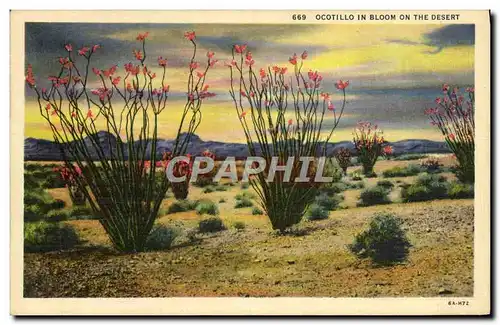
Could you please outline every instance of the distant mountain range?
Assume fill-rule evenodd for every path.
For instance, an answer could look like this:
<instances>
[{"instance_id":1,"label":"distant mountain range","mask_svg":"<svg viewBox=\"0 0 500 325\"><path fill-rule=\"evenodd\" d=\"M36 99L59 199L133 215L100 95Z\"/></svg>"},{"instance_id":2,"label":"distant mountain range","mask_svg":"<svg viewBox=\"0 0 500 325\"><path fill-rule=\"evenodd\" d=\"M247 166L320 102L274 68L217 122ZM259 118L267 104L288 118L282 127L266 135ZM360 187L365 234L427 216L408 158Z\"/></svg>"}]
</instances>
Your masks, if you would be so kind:
<instances>
[{"instance_id":1,"label":"distant mountain range","mask_svg":"<svg viewBox=\"0 0 500 325\"><path fill-rule=\"evenodd\" d=\"M246 144L211 141L203 141L198 135L192 135L190 143L187 149L187 153L194 155L198 155L207 149L215 153L218 159L222 159L229 156L240 158L248 157L248 149ZM32 138L26 138L24 144L24 159L27 161L54 161L61 160L61 153L60 148L57 143L48 140ZM428 140L418 139L409 139L389 143L393 148L394 155L399 155L407 153L449 153L450 151L446 143ZM109 156L110 150L109 144L116 147L116 138L111 134L105 131L101 131L96 134L97 139L103 148L106 156ZM336 143L329 143L327 147L327 154L330 155L340 148L345 147L349 149L355 155L354 144L350 141L343 141ZM157 154L160 155L166 151L171 151L176 141L159 139L157 145ZM97 154L93 153L97 160ZM90 141L90 139L85 139L85 141ZM181 137L187 136L182 134Z\"/></svg>"}]
</instances>

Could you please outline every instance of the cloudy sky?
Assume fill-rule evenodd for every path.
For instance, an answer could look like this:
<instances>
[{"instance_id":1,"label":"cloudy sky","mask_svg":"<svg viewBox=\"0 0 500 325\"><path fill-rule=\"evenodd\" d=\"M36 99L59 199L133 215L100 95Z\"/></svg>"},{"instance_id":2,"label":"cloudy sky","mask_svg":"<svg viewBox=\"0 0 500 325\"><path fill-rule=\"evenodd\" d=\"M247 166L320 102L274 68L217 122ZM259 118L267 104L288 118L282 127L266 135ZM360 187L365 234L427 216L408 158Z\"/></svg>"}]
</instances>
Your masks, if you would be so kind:
<instances>
[{"instance_id":1,"label":"cloudy sky","mask_svg":"<svg viewBox=\"0 0 500 325\"><path fill-rule=\"evenodd\" d=\"M172 97L160 121L160 137L167 138L174 136L175 126L179 120L184 97L188 58L192 50L191 44L182 36L186 30L195 30L201 58L208 49L214 51L221 63L229 58L233 44L247 44L254 57L257 67L266 67L270 65L288 65L288 58L293 54L308 50L309 56L304 68L320 71L325 77L324 91L335 92L334 84L337 79L350 80L346 114L335 133L333 141L350 140L352 128L359 120L368 120L379 124L390 141L412 138L440 139L439 133L430 126L423 112L425 108L432 106L434 98L440 94L440 84L445 83L461 86L472 85L474 80L474 25L399 25L395 24L361 25L305 25L141 24L35 23L26 23L26 64L31 63L38 82L43 83L44 77L56 73L59 67L58 58L65 55L64 45L70 43L75 48L97 44L102 45L91 66L104 69L116 64L122 69L125 63L133 61L132 49L138 49L138 43L135 39L138 33L148 32L147 53L150 67L156 66L156 57L162 56L168 59L167 81L171 86ZM208 82L218 97L209 100L203 105L204 118L197 133L204 140L244 142L244 138L238 122L237 115L228 95L228 69L222 65L210 71ZM51 138L50 130L39 115L37 105L33 100L32 91L26 90L26 104L25 137Z\"/></svg>"}]
</instances>

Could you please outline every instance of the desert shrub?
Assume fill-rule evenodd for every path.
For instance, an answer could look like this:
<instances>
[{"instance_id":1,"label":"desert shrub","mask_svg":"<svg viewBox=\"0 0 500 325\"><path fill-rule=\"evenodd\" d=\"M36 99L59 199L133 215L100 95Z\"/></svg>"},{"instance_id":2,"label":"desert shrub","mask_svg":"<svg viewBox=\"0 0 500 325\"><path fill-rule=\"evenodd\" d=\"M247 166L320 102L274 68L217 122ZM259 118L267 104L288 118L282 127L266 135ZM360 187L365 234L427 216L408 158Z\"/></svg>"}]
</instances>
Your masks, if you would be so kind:
<instances>
[{"instance_id":1,"label":"desert shrub","mask_svg":"<svg viewBox=\"0 0 500 325\"><path fill-rule=\"evenodd\" d=\"M238 193L235 197L236 200L242 200L244 198L253 199L255 198L255 194L247 191L243 191L245 192Z\"/></svg>"},{"instance_id":2,"label":"desert shrub","mask_svg":"<svg viewBox=\"0 0 500 325\"><path fill-rule=\"evenodd\" d=\"M224 198L220 198L219 201L219 203L224 203L228 201Z\"/></svg>"},{"instance_id":3,"label":"desert shrub","mask_svg":"<svg viewBox=\"0 0 500 325\"><path fill-rule=\"evenodd\" d=\"M362 181L357 181L359 182L346 183L349 190L350 189L361 189L365 188L365 183Z\"/></svg>"},{"instance_id":4,"label":"desert shrub","mask_svg":"<svg viewBox=\"0 0 500 325\"><path fill-rule=\"evenodd\" d=\"M402 220L393 214L377 214L371 221L368 229L356 235L354 241L349 247L350 251L360 258L369 258L375 263L385 265L392 264L406 260L411 246L405 232L402 228Z\"/></svg>"},{"instance_id":5,"label":"desert shrub","mask_svg":"<svg viewBox=\"0 0 500 325\"><path fill-rule=\"evenodd\" d=\"M402 201L405 202L415 202L432 200L437 199L442 199L447 197L449 185L446 180L446 178L440 175L428 174L421 174L417 179L414 184L402 189L401 193Z\"/></svg>"},{"instance_id":6,"label":"desert shrub","mask_svg":"<svg viewBox=\"0 0 500 325\"><path fill-rule=\"evenodd\" d=\"M470 184L466 184L458 182L455 182L451 183L448 190L448 194L449 198L454 199L470 198L474 198L474 186Z\"/></svg>"},{"instance_id":7,"label":"desert shrub","mask_svg":"<svg viewBox=\"0 0 500 325\"><path fill-rule=\"evenodd\" d=\"M219 191L219 192L223 191L227 191L228 189L226 188L228 187L222 184L218 184L218 185L214 187L215 191Z\"/></svg>"},{"instance_id":8,"label":"desert shrub","mask_svg":"<svg viewBox=\"0 0 500 325\"><path fill-rule=\"evenodd\" d=\"M53 164L46 165L32 164L25 164L24 183L25 187L32 188L60 188L65 187L66 183L60 176L59 174L54 172L54 168L59 168L60 166Z\"/></svg>"},{"instance_id":9,"label":"desert shrub","mask_svg":"<svg viewBox=\"0 0 500 325\"><path fill-rule=\"evenodd\" d=\"M326 219L329 217L329 213L327 209L316 203L315 203L311 205L307 208L306 215L307 220L313 221L314 220L321 220Z\"/></svg>"},{"instance_id":10,"label":"desert shrub","mask_svg":"<svg viewBox=\"0 0 500 325\"><path fill-rule=\"evenodd\" d=\"M82 206L75 206L69 211L69 215L70 219L83 220L93 219L97 219L94 214L94 213L90 207Z\"/></svg>"},{"instance_id":11,"label":"desert shrub","mask_svg":"<svg viewBox=\"0 0 500 325\"><path fill-rule=\"evenodd\" d=\"M226 228L223 222L220 218L216 217L210 217L210 218L202 220L199 223L199 232L201 233L216 232L221 231L226 229Z\"/></svg>"},{"instance_id":12,"label":"desert shrub","mask_svg":"<svg viewBox=\"0 0 500 325\"><path fill-rule=\"evenodd\" d=\"M264 213L261 209L257 207L253 207L251 213L252 211L252 215L263 215Z\"/></svg>"},{"instance_id":13,"label":"desert shrub","mask_svg":"<svg viewBox=\"0 0 500 325\"><path fill-rule=\"evenodd\" d=\"M241 183L241 189L245 190L249 188L249 183L244 182L246 183Z\"/></svg>"},{"instance_id":14,"label":"desert shrub","mask_svg":"<svg viewBox=\"0 0 500 325\"><path fill-rule=\"evenodd\" d=\"M253 201L247 197L243 197L240 199L236 200L236 202L234 208L239 208L252 207L253 205Z\"/></svg>"},{"instance_id":15,"label":"desert shrub","mask_svg":"<svg viewBox=\"0 0 500 325\"><path fill-rule=\"evenodd\" d=\"M215 191L215 187L212 185L208 185L204 187L202 192L206 194L207 193L211 193Z\"/></svg>"},{"instance_id":16,"label":"desert shrub","mask_svg":"<svg viewBox=\"0 0 500 325\"><path fill-rule=\"evenodd\" d=\"M39 180L30 173L24 173L24 190L27 191L28 191L40 188L40 185Z\"/></svg>"},{"instance_id":17,"label":"desert shrub","mask_svg":"<svg viewBox=\"0 0 500 325\"><path fill-rule=\"evenodd\" d=\"M432 183L443 183L447 181L446 177L439 175L423 173L416 178L415 184L419 185L428 186Z\"/></svg>"},{"instance_id":18,"label":"desert shrub","mask_svg":"<svg viewBox=\"0 0 500 325\"><path fill-rule=\"evenodd\" d=\"M200 200L196 205L195 209L197 213L197 214L202 215L206 214L213 215L217 215L219 214L219 210L217 204L209 200Z\"/></svg>"},{"instance_id":19,"label":"desert shrub","mask_svg":"<svg viewBox=\"0 0 500 325\"><path fill-rule=\"evenodd\" d=\"M367 206L392 203L388 197L388 192L389 192L386 188L379 186L373 186L375 187L368 188L362 191L360 195L360 201L358 202L358 206Z\"/></svg>"},{"instance_id":20,"label":"desert shrub","mask_svg":"<svg viewBox=\"0 0 500 325\"><path fill-rule=\"evenodd\" d=\"M58 222L68 220L68 213L64 211L53 210L48 212L45 218L46 221L53 222Z\"/></svg>"},{"instance_id":21,"label":"desert shrub","mask_svg":"<svg viewBox=\"0 0 500 325\"><path fill-rule=\"evenodd\" d=\"M145 248L148 250L162 250L169 249L172 245L173 241L179 236L180 232L179 228L170 227L163 225L156 225L152 230L148 236L146 241Z\"/></svg>"},{"instance_id":22,"label":"desert shrub","mask_svg":"<svg viewBox=\"0 0 500 325\"><path fill-rule=\"evenodd\" d=\"M256 197L255 196L254 194L247 191L240 193L235 196L236 201L235 206L235 208L240 208L251 207L253 206L253 202L252 199Z\"/></svg>"},{"instance_id":23,"label":"desert shrub","mask_svg":"<svg viewBox=\"0 0 500 325\"><path fill-rule=\"evenodd\" d=\"M24 221L27 222L33 222L37 221L42 220L47 212L38 205L24 205Z\"/></svg>"},{"instance_id":24,"label":"desert shrub","mask_svg":"<svg viewBox=\"0 0 500 325\"><path fill-rule=\"evenodd\" d=\"M403 188L401 193L402 201L405 202L418 202L423 201L432 200L431 192L429 188L426 186L414 184L413 184L405 188Z\"/></svg>"},{"instance_id":25,"label":"desert shrub","mask_svg":"<svg viewBox=\"0 0 500 325\"><path fill-rule=\"evenodd\" d=\"M330 183L335 183L340 181L342 179L343 173L342 169L341 168L338 164L336 160L328 159L327 158L323 171L323 176L326 177L332 177L332 182Z\"/></svg>"},{"instance_id":26,"label":"desert shrub","mask_svg":"<svg viewBox=\"0 0 500 325\"><path fill-rule=\"evenodd\" d=\"M24 250L27 252L42 252L59 250L70 249L80 242L76 231L69 225L59 223L40 221L42 222L25 223L24 228Z\"/></svg>"},{"instance_id":27,"label":"desert shrub","mask_svg":"<svg viewBox=\"0 0 500 325\"><path fill-rule=\"evenodd\" d=\"M66 205L64 201L59 199L56 199L49 202L48 205L51 210L61 209L65 207L65 205Z\"/></svg>"},{"instance_id":28,"label":"desert shrub","mask_svg":"<svg viewBox=\"0 0 500 325\"><path fill-rule=\"evenodd\" d=\"M244 222L240 221L235 221L232 225L235 229L240 231L241 230L245 229L246 228L246 224Z\"/></svg>"},{"instance_id":29,"label":"desert shrub","mask_svg":"<svg viewBox=\"0 0 500 325\"><path fill-rule=\"evenodd\" d=\"M420 165L422 170L427 172L428 173L432 173L439 172L442 166L442 164L437 159L433 158L430 158L423 161L422 161Z\"/></svg>"},{"instance_id":30,"label":"desert shrub","mask_svg":"<svg viewBox=\"0 0 500 325\"><path fill-rule=\"evenodd\" d=\"M330 196L324 193L318 195L315 199L315 203L323 208L328 211L332 211L338 208L340 202L342 201L340 196L336 195L334 195Z\"/></svg>"},{"instance_id":31,"label":"desert shrub","mask_svg":"<svg viewBox=\"0 0 500 325\"><path fill-rule=\"evenodd\" d=\"M50 197L50 195L41 189L39 189L38 192L31 190L25 191L24 196L24 220L28 222L41 220L45 218L46 214L53 210L58 210L64 208L65 204L63 200L55 200Z\"/></svg>"},{"instance_id":32,"label":"desert shrub","mask_svg":"<svg viewBox=\"0 0 500 325\"><path fill-rule=\"evenodd\" d=\"M391 190L394 186L394 185L391 181L387 180L381 180L379 181L378 181L376 185L379 186L383 187L389 190Z\"/></svg>"},{"instance_id":33,"label":"desert shrub","mask_svg":"<svg viewBox=\"0 0 500 325\"><path fill-rule=\"evenodd\" d=\"M344 183L340 182L336 182L332 183L328 183L321 186L319 191L320 193L324 193L328 195L332 195L343 192L344 191L348 189L348 185Z\"/></svg>"},{"instance_id":34,"label":"desert shrub","mask_svg":"<svg viewBox=\"0 0 500 325\"><path fill-rule=\"evenodd\" d=\"M358 171L355 171L350 174L351 180L356 181L361 181L363 178L362 174Z\"/></svg>"},{"instance_id":35,"label":"desert shrub","mask_svg":"<svg viewBox=\"0 0 500 325\"><path fill-rule=\"evenodd\" d=\"M414 164L410 164L407 166L403 167L397 166L390 169L386 170L383 172L383 176L387 178L392 177L402 177L413 176L417 175L422 172L422 168L418 165Z\"/></svg>"},{"instance_id":36,"label":"desert shrub","mask_svg":"<svg viewBox=\"0 0 500 325\"><path fill-rule=\"evenodd\" d=\"M394 156L394 160L398 161L402 161L419 160L427 157L427 155L425 154L403 154L395 157Z\"/></svg>"},{"instance_id":37,"label":"desert shrub","mask_svg":"<svg viewBox=\"0 0 500 325\"><path fill-rule=\"evenodd\" d=\"M189 200L177 200L170 205L167 210L167 214L170 214L180 212L184 212L192 210L194 210L196 206L196 202Z\"/></svg>"},{"instance_id":38,"label":"desert shrub","mask_svg":"<svg viewBox=\"0 0 500 325\"><path fill-rule=\"evenodd\" d=\"M46 192L25 191L23 200L25 205L32 205L45 206L50 201L50 197L48 196Z\"/></svg>"}]
</instances>

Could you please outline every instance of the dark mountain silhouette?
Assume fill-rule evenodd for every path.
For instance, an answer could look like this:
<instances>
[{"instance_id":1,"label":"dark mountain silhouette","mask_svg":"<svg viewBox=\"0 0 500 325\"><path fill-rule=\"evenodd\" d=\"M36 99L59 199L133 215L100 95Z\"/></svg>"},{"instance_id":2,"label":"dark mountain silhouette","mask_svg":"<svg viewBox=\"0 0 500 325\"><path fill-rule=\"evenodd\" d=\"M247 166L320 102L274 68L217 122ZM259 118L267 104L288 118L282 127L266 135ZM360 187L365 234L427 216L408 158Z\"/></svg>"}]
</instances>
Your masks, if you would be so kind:
<instances>
[{"instance_id":1,"label":"dark mountain silhouette","mask_svg":"<svg viewBox=\"0 0 500 325\"><path fill-rule=\"evenodd\" d=\"M192 155L198 155L205 150L209 150L215 153L219 160L229 156L240 158L248 156L248 149L246 144L234 143L229 143L214 141L203 141L198 135L192 135L186 152ZM54 161L61 160L61 147L55 142L43 139L30 138L26 138L24 145L24 156L25 160L38 161L45 161L50 160ZM449 153L450 151L446 143L428 140L416 139L410 139L388 143L393 146L394 155L398 155L406 153ZM85 140L90 153L96 160L100 156L111 157L112 150L116 150L117 140L115 136L105 131L100 131L91 138L87 137ZM346 147L355 155L354 144L348 140L336 143L329 143L327 147L327 154L330 155L342 147ZM175 139L171 140L158 139L156 153L159 155L166 151L171 151L175 145ZM102 151L94 150L94 144L99 143ZM126 157L128 157L128 144L122 143L125 148ZM181 141L188 135L184 133L180 137ZM148 154L151 150L151 142L147 150ZM70 141L67 146L73 145Z\"/></svg>"}]
</instances>

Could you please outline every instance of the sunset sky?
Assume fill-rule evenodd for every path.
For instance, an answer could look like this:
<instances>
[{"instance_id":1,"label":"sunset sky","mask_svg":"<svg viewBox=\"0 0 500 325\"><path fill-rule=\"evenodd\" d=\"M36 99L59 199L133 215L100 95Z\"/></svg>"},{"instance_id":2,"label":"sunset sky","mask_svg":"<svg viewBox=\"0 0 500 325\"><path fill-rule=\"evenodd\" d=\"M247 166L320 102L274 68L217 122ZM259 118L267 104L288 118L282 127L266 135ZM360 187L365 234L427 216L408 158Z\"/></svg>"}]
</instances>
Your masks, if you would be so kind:
<instances>
[{"instance_id":1,"label":"sunset sky","mask_svg":"<svg viewBox=\"0 0 500 325\"><path fill-rule=\"evenodd\" d=\"M463 87L474 83L474 25L399 25L395 24L363 25L295 25L135 24L30 23L26 25L26 63L32 64L37 81L42 84L46 76L57 73L59 66L58 57L65 56L64 45L70 43L75 49L96 44L102 45L91 65L104 70L115 64L119 65L119 74L123 74L123 65L134 60L132 49L138 49L139 43L135 39L138 33L149 32L147 46L148 66L154 69L158 55L167 58L167 83L171 85L172 96L160 120L160 138L172 138L175 134L175 127L178 123L185 98L185 84L187 77L187 63L193 47L182 35L188 30L196 30L200 61L204 61L207 49L214 51L221 64L210 72L206 79L217 96L206 101L203 107L204 117L197 134L204 140L243 142L244 138L235 110L228 94L229 84L228 70L222 63L229 59L233 44L247 44L255 59L257 68L273 65L289 65L288 58L294 53L300 54L307 49L309 56L304 68L319 71L324 77L323 90L335 93L334 83L339 79L350 80L345 117L334 134L332 141L351 140L351 130L359 120L376 122L383 128L389 141L413 138L440 140L439 133L430 126L423 112L425 108L432 107L434 98L440 95L440 85L446 83ZM40 116L32 91L26 90L25 136L51 139L51 132Z\"/></svg>"}]
</instances>

